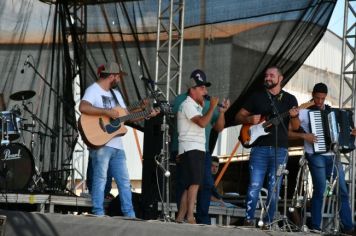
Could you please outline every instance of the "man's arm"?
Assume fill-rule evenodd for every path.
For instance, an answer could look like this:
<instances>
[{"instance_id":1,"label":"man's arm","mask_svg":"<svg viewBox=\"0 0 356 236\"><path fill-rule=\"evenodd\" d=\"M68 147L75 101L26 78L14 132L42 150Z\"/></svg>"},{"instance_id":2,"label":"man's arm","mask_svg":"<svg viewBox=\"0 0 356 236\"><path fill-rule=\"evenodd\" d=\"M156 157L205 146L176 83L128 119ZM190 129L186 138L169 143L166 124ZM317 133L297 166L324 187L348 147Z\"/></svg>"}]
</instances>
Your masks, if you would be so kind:
<instances>
[{"instance_id":1,"label":"man's arm","mask_svg":"<svg viewBox=\"0 0 356 236\"><path fill-rule=\"evenodd\" d=\"M192 123L193 122L202 128L205 128L210 122L212 118L214 110L218 103L218 98L214 97L212 97L210 101L210 105L207 113L202 116L195 116L191 118Z\"/></svg>"},{"instance_id":2,"label":"man's arm","mask_svg":"<svg viewBox=\"0 0 356 236\"><path fill-rule=\"evenodd\" d=\"M235 119L238 124L248 124L246 123L253 124L257 124L259 123L261 119L261 115L251 115L251 113L245 109L243 108L241 108L237 114L236 113Z\"/></svg>"},{"instance_id":3,"label":"man's arm","mask_svg":"<svg viewBox=\"0 0 356 236\"><path fill-rule=\"evenodd\" d=\"M213 127L214 130L218 132L220 132L224 129L225 125L225 113L229 107L230 106L230 102L227 98L227 100L224 99L223 104L222 102L223 107L220 107L219 110L219 114L218 118Z\"/></svg>"},{"instance_id":4,"label":"man's arm","mask_svg":"<svg viewBox=\"0 0 356 236\"><path fill-rule=\"evenodd\" d=\"M79 111L84 114L91 115L104 115L112 118L116 118L120 115L119 114L116 110L112 109L100 108L94 106L90 103L88 101L82 100L80 103L79 107Z\"/></svg>"},{"instance_id":5,"label":"man's arm","mask_svg":"<svg viewBox=\"0 0 356 236\"><path fill-rule=\"evenodd\" d=\"M289 110L290 121L289 122L289 128L295 131L299 129L300 125L299 113L299 109L297 107L293 107L293 108Z\"/></svg>"}]
</instances>

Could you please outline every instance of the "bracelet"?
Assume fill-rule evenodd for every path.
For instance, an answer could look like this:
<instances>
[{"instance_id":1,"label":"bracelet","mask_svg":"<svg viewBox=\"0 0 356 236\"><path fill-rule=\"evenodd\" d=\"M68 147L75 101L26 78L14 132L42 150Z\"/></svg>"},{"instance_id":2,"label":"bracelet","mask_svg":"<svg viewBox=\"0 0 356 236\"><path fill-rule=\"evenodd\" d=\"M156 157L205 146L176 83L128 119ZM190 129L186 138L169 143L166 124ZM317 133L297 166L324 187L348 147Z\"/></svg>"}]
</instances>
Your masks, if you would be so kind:
<instances>
[{"instance_id":1,"label":"bracelet","mask_svg":"<svg viewBox=\"0 0 356 236\"><path fill-rule=\"evenodd\" d=\"M290 116L291 119L298 118L298 115L294 116Z\"/></svg>"}]
</instances>

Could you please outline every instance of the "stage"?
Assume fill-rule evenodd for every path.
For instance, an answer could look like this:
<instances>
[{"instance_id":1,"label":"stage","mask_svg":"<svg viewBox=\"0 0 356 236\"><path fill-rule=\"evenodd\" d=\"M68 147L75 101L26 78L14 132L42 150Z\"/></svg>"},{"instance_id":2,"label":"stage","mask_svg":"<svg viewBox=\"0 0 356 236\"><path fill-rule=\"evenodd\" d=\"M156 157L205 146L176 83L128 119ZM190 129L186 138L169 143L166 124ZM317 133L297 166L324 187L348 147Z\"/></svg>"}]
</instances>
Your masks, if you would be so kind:
<instances>
[{"instance_id":1,"label":"stage","mask_svg":"<svg viewBox=\"0 0 356 236\"><path fill-rule=\"evenodd\" d=\"M25 212L0 210L0 215L5 215L7 218L5 224L5 235L8 236L43 236L94 235L104 235L109 236L126 235L167 235L171 236L190 235L217 235L221 236L226 235L245 235L254 236L273 235L277 236L281 235L317 235L312 233L292 232L263 231L258 229L245 227L194 225L186 224L180 224L169 222L165 222L157 220L153 221L146 221L135 219L131 219L120 217L98 217L79 215L65 214L43 213L35 212L31 213Z\"/></svg>"}]
</instances>

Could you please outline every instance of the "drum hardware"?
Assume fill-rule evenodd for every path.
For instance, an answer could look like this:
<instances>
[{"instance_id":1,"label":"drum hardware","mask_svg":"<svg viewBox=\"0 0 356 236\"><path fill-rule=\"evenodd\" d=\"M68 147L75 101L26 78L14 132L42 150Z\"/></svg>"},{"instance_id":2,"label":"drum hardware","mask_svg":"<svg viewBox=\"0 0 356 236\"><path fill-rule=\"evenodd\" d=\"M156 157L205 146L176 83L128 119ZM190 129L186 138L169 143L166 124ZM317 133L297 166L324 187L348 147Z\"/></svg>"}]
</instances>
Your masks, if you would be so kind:
<instances>
[{"instance_id":1,"label":"drum hardware","mask_svg":"<svg viewBox=\"0 0 356 236\"><path fill-rule=\"evenodd\" d=\"M9 143L8 145L4 145L0 146L0 171L4 178L0 178L0 189L7 191L23 191L27 190L27 188L35 172L35 166L33 157L31 153L24 145L17 143Z\"/></svg>"}]
</instances>

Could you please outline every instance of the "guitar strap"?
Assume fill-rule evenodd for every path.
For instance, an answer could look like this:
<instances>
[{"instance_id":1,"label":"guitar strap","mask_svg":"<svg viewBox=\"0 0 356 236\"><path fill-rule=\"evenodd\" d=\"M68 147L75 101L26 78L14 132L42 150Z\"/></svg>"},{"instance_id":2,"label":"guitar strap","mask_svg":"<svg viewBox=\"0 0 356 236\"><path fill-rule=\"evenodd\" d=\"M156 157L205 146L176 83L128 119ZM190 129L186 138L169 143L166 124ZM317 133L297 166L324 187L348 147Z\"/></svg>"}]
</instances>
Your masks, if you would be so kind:
<instances>
[{"instance_id":1,"label":"guitar strap","mask_svg":"<svg viewBox=\"0 0 356 236\"><path fill-rule=\"evenodd\" d=\"M116 105L120 106L121 108L121 106L116 96L114 91L112 90L114 89L110 89L110 91L112 95L114 98Z\"/></svg>"}]
</instances>

